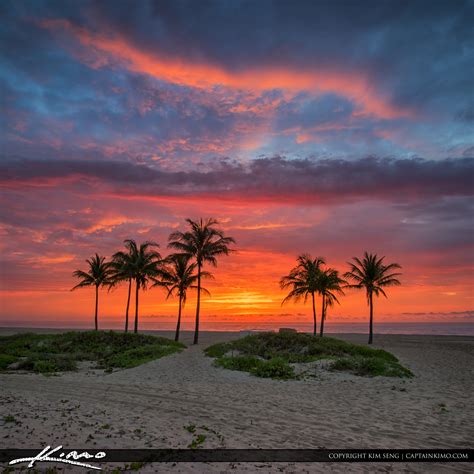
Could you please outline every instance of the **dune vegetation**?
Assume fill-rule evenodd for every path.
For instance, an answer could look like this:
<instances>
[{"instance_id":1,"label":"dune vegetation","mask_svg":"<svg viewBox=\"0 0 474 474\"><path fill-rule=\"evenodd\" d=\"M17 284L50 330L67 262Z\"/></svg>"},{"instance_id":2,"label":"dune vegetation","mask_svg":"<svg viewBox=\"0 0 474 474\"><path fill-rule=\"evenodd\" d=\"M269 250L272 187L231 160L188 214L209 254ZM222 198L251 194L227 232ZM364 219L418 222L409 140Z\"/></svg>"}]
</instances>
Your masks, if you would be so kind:
<instances>
[{"instance_id":1,"label":"dune vegetation","mask_svg":"<svg viewBox=\"0 0 474 474\"><path fill-rule=\"evenodd\" d=\"M130 368L181 351L186 345L161 337L148 335L99 331L89 331L87 332L70 332L58 334L44 334L26 333L0 337L0 370L23 370L46 374L53 374L59 372L78 370L78 362L89 361L95 363L92 367L111 371L115 368Z\"/></svg>"},{"instance_id":2,"label":"dune vegetation","mask_svg":"<svg viewBox=\"0 0 474 474\"><path fill-rule=\"evenodd\" d=\"M215 365L228 369L244 371L256 376L280 379L293 379L301 377L296 368L301 364L324 360L328 361L327 368L331 371L343 371L362 376L413 377L410 370L402 366L394 355L381 349L375 349L365 346L349 343L338 339L326 337L316 337L312 335L303 333L284 332L278 333L266 332L247 336L231 342L215 344L205 349L206 356L215 357Z\"/></svg>"}]
</instances>

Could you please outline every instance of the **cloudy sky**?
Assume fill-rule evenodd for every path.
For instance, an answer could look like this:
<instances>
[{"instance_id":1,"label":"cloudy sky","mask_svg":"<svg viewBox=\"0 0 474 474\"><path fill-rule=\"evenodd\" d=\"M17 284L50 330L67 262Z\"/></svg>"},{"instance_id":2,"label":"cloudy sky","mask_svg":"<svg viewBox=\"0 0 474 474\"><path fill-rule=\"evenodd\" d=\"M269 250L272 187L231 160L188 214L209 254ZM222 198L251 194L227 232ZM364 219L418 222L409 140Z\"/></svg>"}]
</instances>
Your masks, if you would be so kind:
<instances>
[{"instance_id":1,"label":"cloudy sky","mask_svg":"<svg viewBox=\"0 0 474 474\"><path fill-rule=\"evenodd\" d=\"M473 308L474 108L473 1L238 1L32 1L2 1L0 88L2 113L0 178L2 183L1 229L1 320L6 321L89 321L94 292L71 293L72 271L94 252L109 256L128 238L159 241L165 254L168 233L183 227L184 219L214 216L237 241L237 253L221 261L204 307L204 321L285 321L306 320L308 309L301 305L280 306L282 295L277 282L302 251L324 256L332 267L345 271L346 261L368 249L403 265L402 287L390 291L390 299L376 302L379 321L465 321ZM155 289L144 296L142 310L145 320L158 326L171 319L177 305ZM364 294L350 291L330 316L332 322L359 321L367 318ZM103 296L104 321L118 320L123 312L125 292L123 288ZM192 317L192 297L185 312Z\"/></svg>"}]
</instances>

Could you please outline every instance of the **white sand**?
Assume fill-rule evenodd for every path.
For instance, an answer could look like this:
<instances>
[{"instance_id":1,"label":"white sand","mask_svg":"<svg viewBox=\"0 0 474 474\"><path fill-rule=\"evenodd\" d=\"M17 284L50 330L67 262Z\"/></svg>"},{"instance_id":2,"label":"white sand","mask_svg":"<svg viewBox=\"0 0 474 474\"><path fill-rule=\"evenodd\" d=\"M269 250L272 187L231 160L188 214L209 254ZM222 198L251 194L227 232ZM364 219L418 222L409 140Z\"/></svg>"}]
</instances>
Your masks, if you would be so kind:
<instances>
[{"instance_id":1,"label":"white sand","mask_svg":"<svg viewBox=\"0 0 474 474\"><path fill-rule=\"evenodd\" d=\"M109 374L81 372L52 377L30 374L0 374L1 411L0 416L0 446L12 448L38 448L47 445L80 448L186 448L194 436L183 427L193 423L207 437L203 447L258 448L471 448L474 437L473 374L474 338L455 336L422 336L376 335L375 346L391 351L416 374L415 379L371 378L325 373L320 378L304 381L277 381L257 378L244 373L213 367L211 359L204 356L201 350L209 344L239 336L231 333L202 333L199 346L191 346L183 352L138 367ZM166 464L146 464L139 472L462 472L473 472L472 466L464 463L438 464L417 463L329 464L282 463L278 464ZM337 335L353 342L365 343L366 335ZM3 416L12 414L21 424L3 423ZM183 342L190 343L192 334L184 333Z\"/></svg>"}]
</instances>

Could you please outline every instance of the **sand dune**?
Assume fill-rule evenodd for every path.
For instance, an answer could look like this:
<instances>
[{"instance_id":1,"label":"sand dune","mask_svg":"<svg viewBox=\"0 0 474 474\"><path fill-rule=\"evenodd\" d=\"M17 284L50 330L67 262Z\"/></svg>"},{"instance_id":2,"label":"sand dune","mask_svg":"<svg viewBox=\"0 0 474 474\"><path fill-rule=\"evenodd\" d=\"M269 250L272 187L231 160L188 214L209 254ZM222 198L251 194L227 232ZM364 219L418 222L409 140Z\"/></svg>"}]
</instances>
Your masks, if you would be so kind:
<instances>
[{"instance_id":1,"label":"sand dune","mask_svg":"<svg viewBox=\"0 0 474 474\"><path fill-rule=\"evenodd\" d=\"M18 423L0 423L0 435L3 447L38 447L62 444L66 447L115 448L158 448L187 447L194 437L184 426L196 425L196 433L207 435L203 447L254 448L470 448L474 438L473 373L474 338L457 336L409 336L385 335L376 337L376 346L392 351L417 376L413 379L366 378L323 372L317 379L284 382L257 378L247 374L213 367L212 360L203 355L202 349L210 343L239 336L234 333L202 333L201 344L174 355L135 368L108 374L91 370L51 377L31 374L0 374L2 407L1 420L5 414L12 414ZM465 464L301 464L192 464L185 463L177 465L148 464L140 472L374 472L472 472L472 466ZM365 342L365 335L337 335L353 342ZM184 333L184 343L190 343L190 333Z\"/></svg>"}]
</instances>

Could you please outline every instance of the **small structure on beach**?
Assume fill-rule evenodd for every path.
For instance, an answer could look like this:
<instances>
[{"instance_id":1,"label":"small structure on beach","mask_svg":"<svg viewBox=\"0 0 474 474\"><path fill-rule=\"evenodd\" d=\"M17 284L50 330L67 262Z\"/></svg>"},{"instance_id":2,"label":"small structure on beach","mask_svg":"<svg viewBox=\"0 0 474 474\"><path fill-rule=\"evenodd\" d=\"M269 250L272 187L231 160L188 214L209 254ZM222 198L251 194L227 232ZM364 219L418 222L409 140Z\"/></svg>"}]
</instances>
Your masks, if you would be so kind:
<instances>
[{"instance_id":1,"label":"small structure on beach","mask_svg":"<svg viewBox=\"0 0 474 474\"><path fill-rule=\"evenodd\" d=\"M256 329L249 329L247 330L240 330L239 333L241 336L245 336L252 335L264 332L267 332L262 330Z\"/></svg>"}]
</instances>

